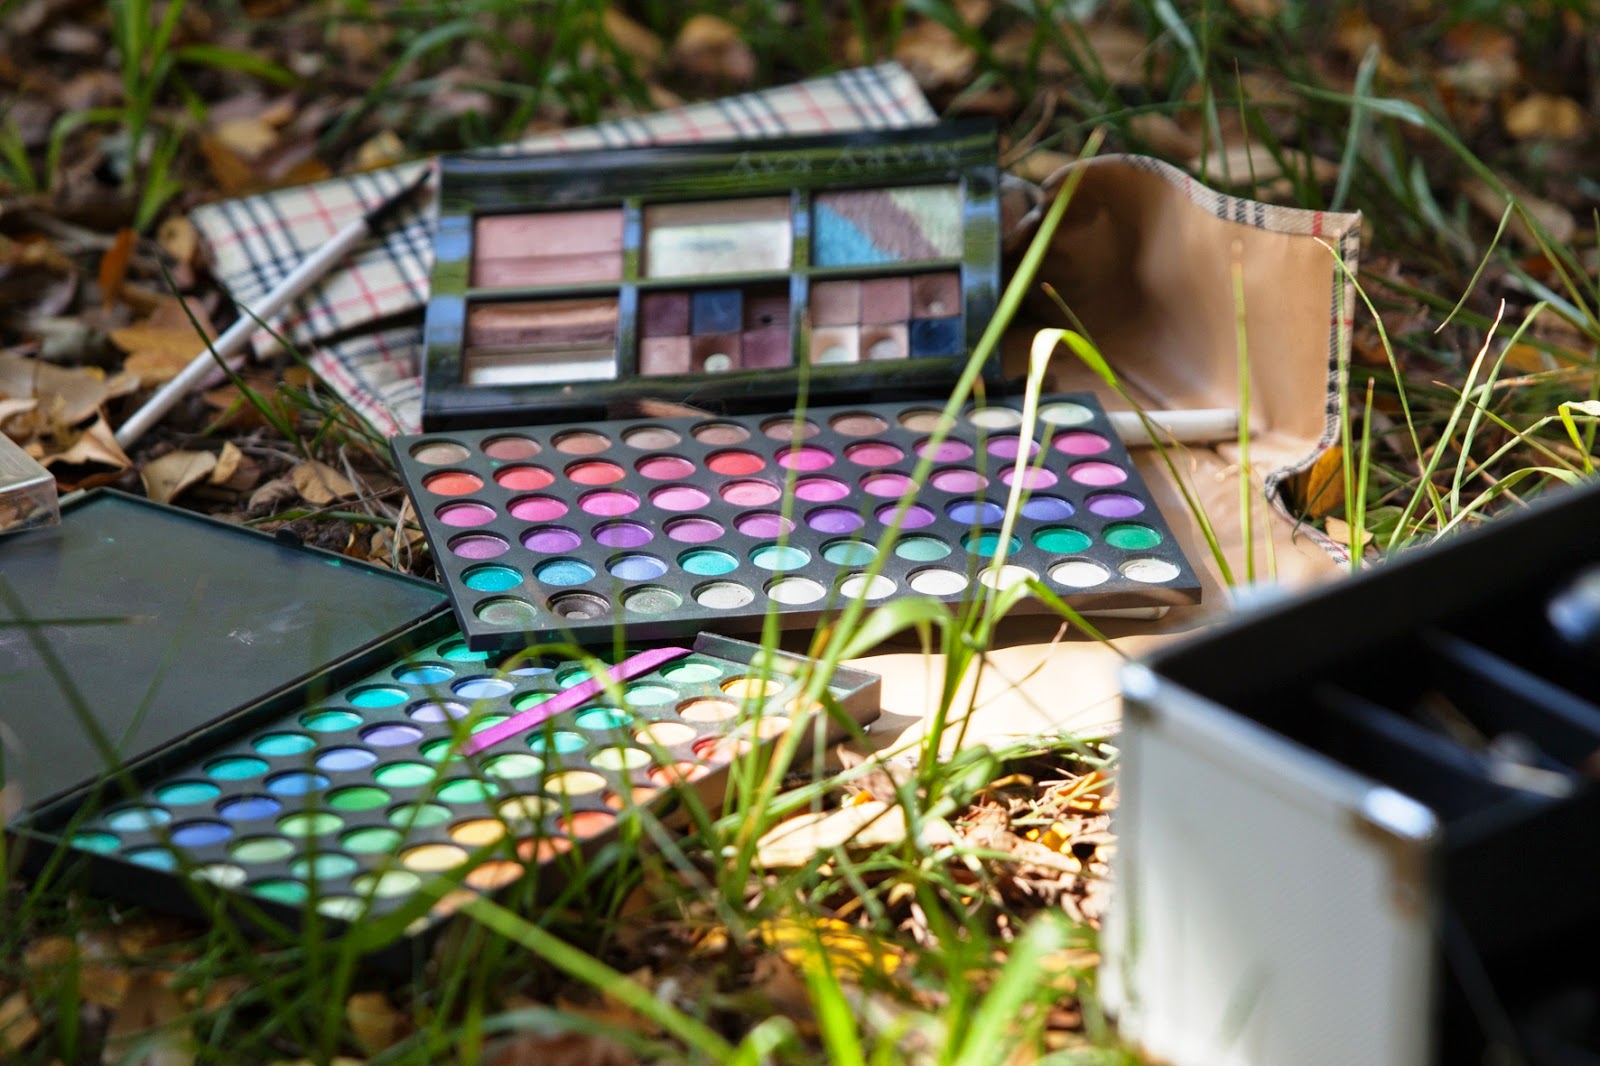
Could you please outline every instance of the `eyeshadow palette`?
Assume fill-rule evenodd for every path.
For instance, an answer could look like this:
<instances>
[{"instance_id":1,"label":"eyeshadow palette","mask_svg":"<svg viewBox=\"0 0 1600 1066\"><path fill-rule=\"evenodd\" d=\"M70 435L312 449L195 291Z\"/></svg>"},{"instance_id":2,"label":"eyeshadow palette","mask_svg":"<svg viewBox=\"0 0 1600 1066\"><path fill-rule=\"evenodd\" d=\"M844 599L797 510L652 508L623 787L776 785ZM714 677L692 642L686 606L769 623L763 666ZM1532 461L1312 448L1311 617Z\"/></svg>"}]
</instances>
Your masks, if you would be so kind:
<instances>
[{"instance_id":1,"label":"eyeshadow palette","mask_svg":"<svg viewBox=\"0 0 1600 1066\"><path fill-rule=\"evenodd\" d=\"M533 648L506 657L471 651L454 632L358 672L343 670L325 695L289 694L243 729L229 730L91 810L75 800L44 809L30 820L33 835L69 843L92 862L101 883L125 895L142 887L155 901L173 876L189 876L240 893L289 918L306 906L338 921L381 915L411 903L427 879L443 874L464 891L498 890L569 850L603 844L630 807L661 809L677 785L692 782L709 806L719 802L729 762L796 729L822 726L801 742L847 733L836 713L864 726L878 714L879 679L863 670L837 669L824 692L831 709L818 721L797 706L813 661L729 638L701 635L691 648L652 649L609 668L609 683L591 674L597 660L543 658ZM448 916L460 897L446 894L412 931L421 932Z\"/></svg>"},{"instance_id":2,"label":"eyeshadow palette","mask_svg":"<svg viewBox=\"0 0 1600 1066\"><path fill-rule=\"evenodd\" d=\"M392 445L463 630L474 648L519 647L531 637L604 640L620 625L635 639L756 627L771 612L787 627L811 626L850 597L878 603L894 595L921 594L955 602L1032 577L1077 609L1103 610L1198 602L1199 583L1103 411L1089 393L1046 397L1024 458L1021 401L966 408L953 426L925 402L813 408L802 413L628 420L508 429L447 431L395 438ZM1021 508L1001 553L1006 500L1020 476ZM1029 599L1018 610L1047 610Z\"/></svg>"},{"instance_id":3,"label":"eyeshadow palette","mask_svg":"<svg viewBox=\"0 0 1600 1066\"><path fill-rule=\"evenodd\" d=\"M816 400L865 397L888 389L947 387L957 378L997 302L1000 252L995 131L990 123L966 120L933 128L526 157L448 158L441 165L440 214L427 322L423 424L430 428L514 423L597 414L616 400L673 398L742 409L790 403L802 388Z\"/></svg>"}]
</instances>

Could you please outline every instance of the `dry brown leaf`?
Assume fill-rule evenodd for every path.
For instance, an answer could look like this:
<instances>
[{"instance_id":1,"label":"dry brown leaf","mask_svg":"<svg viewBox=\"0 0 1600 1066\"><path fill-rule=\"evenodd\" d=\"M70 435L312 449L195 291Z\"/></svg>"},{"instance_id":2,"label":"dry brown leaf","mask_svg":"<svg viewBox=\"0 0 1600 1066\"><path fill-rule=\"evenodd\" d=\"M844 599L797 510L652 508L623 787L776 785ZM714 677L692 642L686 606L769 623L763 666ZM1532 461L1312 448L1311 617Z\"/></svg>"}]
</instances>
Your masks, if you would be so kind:
<instances>
[{"instance_id":1,"label":"dry brown leaf","mask_svg":"<svg viewBox=\"0 0 1600 1066\"><path fill-rule=\"evenodd\" d=\"M647 69L659 63L665 50L665 45L659 35L622 12L614 5L608 5L603 14L603 25L606 36L625 52L631 56Z\"/></svg>"},{"instance_id":2,"label":"dry brown leaf","mask_svg":"<svg viewBox=\"0 0 1600 1066\"><path fill-rule=\"evenodd\" d=\"M358 146L355 159L357 170L371 170L389 166L403 161L407 156L405 145L392 130L384 129Z\"/></svg>"},{"instance_id":3,"label":"dry brown leaf","mask_svg":"<svg viewBox=\"0 0 1600 1066\"><path fill-rule=\"evenodd\" d=\"M707 81L746 84L753 80L756 69L755 55L737 26L727 20L707 13L701 13L693 16L685 22L672 46L671 59L674 66L692 76Z\"/></svg>"},{"instance_id":4,"label":"dry brown leaf","mask_svg":"<svg viewBox=\"0 0 1600 1066\"><path fill-rule=\"evenodd\" d=\"M1558 204L1511 185L1511 189L1524 210L1546 230L1553 241L1559 245L1569 243L1577 232L1577 223L1570 211ZM1473 178L1463 183L1462 190L1470 202L1488 217L1498 220L1505 210L1506 200L1497 190L1481 179ZM1519 213L1513 213L1507 224L1507 233L1524 246L1537 248L1538 242L1532 229Z\"/></svg>"},{"instance_id":5,"label":"dry brown leaf","mask_svg":"<svg viewBox=\"0 0 1600 1066\"><path fill-rule=\"evenodd\" d=\"M839 847L873 848L895 844L905 839L906 827L903 809L896 805L869 798L834 811L812 812L780 822L762 837L757 846L757 862L768 868L804 866L822 850ZM930 833L945 834L931 828Z\"/></svg>"},{"instance_id":6,"label":"dry brown leaf","mask_svg":"<svg viewBox=\"0 0 1600 1066\"><path fill-rule=\"evenodd\" d=\"M277 510L299 499L299 492L292 480L286 477L280 477L264 483L252 493L247 504L248 510Z\"/></svg>"},{"instance_id":7,"label":"dry brown leaf","mask_svg":"<svg viewBox=\"0 0 1600 1066\"><path fill-rule=\"evenodd\" d=\"M632 1066L639 1060L624 1045L600 1035L574 1032L553 1035L521 1034L493 1047L486 1055L486 1066Z\"/></svg>"},{"instance_id":8,"label":"dry brown leaf","mask_svg":"<svg viewBox=\"0 0 1600 1066\"><path fill-rule=\"evenodd\" d=\"M784 919L762 922L755 929L756 936L769 946L778 950L785 960L802 970L819 968L825 960L840 976L859 976L871 971L887 975L895 973L904 958L898 947L878 941L855 927L836 919L821 918L810 921Z\"/></svg>"},{"instance_id":9,"label":"dry brown leaf","mask_svg":"<svg viewBox=\"0 0 1600 1066\"><path fill-rule=\"evenodd\" d=\"M202 154L218 184L224 191L231 194L241 192L256 186L258 181L254 168L236 152L217 137L207 134L200 134L199 143Z\"/></svg>"},{"instance_id":10,"label":"dry brown leaf","mask_svg":"<svg viewBox=\"0 0 1600 1066\"><path fill-rule=\"evenodd\" d=\"M1316 459L1311 468L1296 478L1297 497L1301 508L1311 517L1321 517L1343 508L1345 501L1342 447L1334 446L1327 449Z\"/></svg>"},{"instance_id":11,"label":"dry brown leaf","mask_svg":"<svg viewBox=\"0 0 1600 1066\"><path fill-rule=\"evenodd\" d=\"M158 974L143 972L136 975L130 983L122 1003L111 1021L101 1061L108 1064L137 1061L143 1066L189 1066L194 1062L193 1039L175 1023L186 1014L182 1000ZM132 1057L136 1051L141 1057Z\"/></svg>"},{"instance_id":12,"label":"dry brown leaf","mask_svg":"<svg viewBox=\"0 0 1600 1066\"><path fill-rule=\"evenodd\" d=\"M291 472L291 480L301 497L308 502L318 506L326 505L338 499L354 497L358 494L357 490L344 475L325 463L315 460L306 460L298 464Z\"/></svg>"},{"instance_id":13,"label":"dry brown leaf","mask_svg":"<svg viewBox=\"0 0 1600 1066\"><path fill-rule=\"evenodd\" d=\"M895 42L894 58L909 70L923 89L934 90L967 85L977 64L977 53L950 30L935 22L922 20L907 28Z\"/></svg>"},{"instance_id":14,"label":"dry brown leaf","mask_svg":"<svg viewBox=\"0 0 1600 1066\"><path fill-rule=\"evenodd\" d=\"M1325 531L1329 538L1339 545L1349 545L1351 541L1352 528L1348 522L1343 519L1333 516L1328 516L1324 519ZM1359 551L1363 551L1373 543L1374 535L1366 529L1361 529L1359 539Z\"/></svg>"},{"instance_id":15,"label":"dry brown leaf","mask_svg":"<svg viewBox=\"0 0 1600 1066\"><path fill-rule=\"evenodd\" d=\"M239 470L244 456L238 447L231 441L226 441L209 476L210 483L219 485L229 482Z\"/></svg>"},{"instance_id":16,"label":"dry brown leaf","mask_svg":"<svg viewBox=\"0 0 1600 1066\"><path fill-rule=\"evenodd\" d=\"M170 380L204 350L207 339L214 339L215 333L204 310L195 303L189 307L204 333L202 338L177 298L168 297L158 303L150 315L141 322L111 331L111 340L128 354L124 367L125 371L137 375L140 387L154 387Z\"/></svg>"},{"instance_id":17,"label":"dry brown leaf","mask_svg":"<svg viewBox=\"0 0 1600 1066\"><path fill-rule=\"evenodd\" d=\"M139 472L148 497L162 503L169 503L184 491L210 476L217 466L217 457L214 453L199 451L173 451L145 463Z\"/></svg>"},{"instance_id":18,"label":"dry brown leaf","mask_svg":"<svg viewBox=\"0 0 1600 1066\"><path fill-rule=\"evenodd\" d=\"M279 135L277 129L260 117L237 117L221 121L214 127L213 134L218 141L244 159L255 159L277 144Z\"/></svg>"},{"instance_id":19,"label":"dry brown leaf","mask_svg":"<svg viewBox=\"0 0 1600 1066\"><path fill-rule=\"evenodd\" d=\"M36 1038L41 1028L41 1023L24 991L18 990L0 1002L0 1049L12 1053L20 1052Z\"/></svg>"},{"instance_id":20,"label":"dry brown leaf","mask_svg":"<svg viewBox=\"0 0 1600 1066\"><path fill-rule=\"evenodd\" d=\"M1037 184L1058 170L1074 161L1076 157L1069 154L1045 149L1035 149L1016 161L1009 169L1018 176L1026 180Z\"/></svg>"},{"instance_id":21,"label":"dry brown leaf","mask_svg":"<svg viewBox=\"0 0 1600 1066\"><path fill-rule=\"evenodd\" d=\"M1234 185L1265 184L1286 176L1287 171L1264 145L1252 142L1227 146L1222 152L1211 151L1197 154L1189 160L1188 166L1209 183ZM1310 160L1311 177L1320 184L1332 183L1338 178L1339 166L1333 162L1312 156ZM1305 158L1295 151L1285 150L1285 160L1297 178L1305 173Z\"/></svg>"},{"instance_id":22,"label":"dry brown leaf","mask_svg":"<svg viewBox=\"0 0 1600 1066\"><path fill-rule=\"evenodd\" d=\"M1171 160L1188 160L1199 154L1203 142L1199 137L1183 128L1180 124L1167 115L1152 112L1133 116L1128 122L1132 133L1147 143L1151 151L1157 155Z\"/></svg>"},{"instance_id":23,"label":"dry brown leaf","mask_svg":"<svg viewBox=\"0 0 1600 1066\"><path fill-rule=\"evenodd\" d=\"M1229 0L1231 7L1240 14L1246 17L1266 19L1272 19L1281 14L1284 8L1284 0Z\"/></svg>"},{"instance_id":24,"label":"dry brown leaf","mask_svg":"<svg viewBox=\"0 0 1600 1066\"><path fill-rule=\"evenodd\" d=\"M118 300L126 277L127 269L138 238L134 229L125 227L120 229L110 248L102 256L99 267L98 278L103 306L109 308Z\"/></svg>"},{"instance_id":25,"label":"dry brown leaf","mask_svg":"<svg viewBox=\"0 0 1600 1066\"><path fill-rule=\"evenodd\" d=\"M1586 117L1581 105L1570 97L1541 93L1534 93L1510 105L1504 116L1504 126L1509 135L1519 140L1539 138L1569 140L1581 137L1585 131Z\"/></svg>"},{"instance_id":26,"label":"dry brown leaf","mask_svg":"<svg viewBox=\"0 0 1600 1066\"><path fill-rule=\"evenodd\" d=\"M375 1055L392 1046L408 1034L411 1028L409 1019L398 1010L384 993L375 991L351 994L346 1005L346 1020L356 1042L367 1055Z\"/></svg>"},{"instance_id":27,"label":"dry brown leaf","mask_svg":"<svg viewBox=\"0 0 1600 1066\"><path fill-rule=\"evenodd\" d=\"M83 465L90 464L111 467L117 470L125 470L133 465L131 460L116 442L115 435L103 415L78 436L71 446L60 452L43 456L38 461L47 468L54 464L73 465Z\"/></svg>"}]
</instances>

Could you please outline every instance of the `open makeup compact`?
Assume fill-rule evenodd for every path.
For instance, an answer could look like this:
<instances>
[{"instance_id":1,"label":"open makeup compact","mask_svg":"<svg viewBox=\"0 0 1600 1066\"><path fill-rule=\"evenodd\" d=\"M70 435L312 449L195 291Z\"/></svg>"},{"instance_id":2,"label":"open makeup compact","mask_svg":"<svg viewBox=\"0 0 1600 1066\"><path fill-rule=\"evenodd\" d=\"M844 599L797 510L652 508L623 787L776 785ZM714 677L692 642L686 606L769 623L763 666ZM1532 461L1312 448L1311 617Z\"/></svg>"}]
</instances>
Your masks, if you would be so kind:
<instances>
[{"instance_id":1,"label":"open makeup compact","mask_svg":"<svg viewBox=\"0 0 1600 1066\"><path fill-rule=\"evenodd\" d=\"M818 400L865 397L891 388L929 391L954 382L995 307L999 285L1000 245L995 134L990 123L967 121L921 129L494 159L449 158L441 166L439 224L427 317L424 426L509 425L598 413L617 401L655 398L744 409L785 407L802 393Z\"/></svg>"}]
</instances>

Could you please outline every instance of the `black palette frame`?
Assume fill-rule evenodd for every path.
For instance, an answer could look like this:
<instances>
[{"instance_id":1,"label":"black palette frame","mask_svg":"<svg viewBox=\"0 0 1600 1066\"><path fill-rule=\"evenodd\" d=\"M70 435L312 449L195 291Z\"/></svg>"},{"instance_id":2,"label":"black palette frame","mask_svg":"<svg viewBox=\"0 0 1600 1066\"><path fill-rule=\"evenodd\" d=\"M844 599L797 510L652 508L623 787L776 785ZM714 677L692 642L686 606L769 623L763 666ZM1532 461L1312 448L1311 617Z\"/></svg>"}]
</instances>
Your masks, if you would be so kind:
<instances>
[{"instance_id":1,"label":"black palette frame","mask_svg":"<svg viewBox=\"0 0 1600 1066\"><path fill-rule=\"evenodd\" d=\"M620 608L621 583L606 572L605 559L636 550L604 548L588 537L570 555L591 564L595 576L586 583L541 592L525 566L519 590L479 592L465 584L468 569L534 555L520 544L520 534L536 524L513 518L505 507L515 498L530 493L501 488L491 476L503 463L485 458L478 445L509 434L537 440L541 452L532 462L550 467L596 459L615 461L627 471L623 480L604 487L628 491L641 498L668 483L646 479L632 469L632 462L648 455L677 454L694 462L703 479L708 455L730 448L763 451L769 456L765 477L781 481L788 473L769 458L792 443L763 436L762 425L793 416L771 411L760 414L621 420L575 425L559 424L434 432L392 439L394 457L418 510L440 577L450 591L458 622L474 649L506 649L541 640L604 641L620 630L637 639L664 639L709 628L721 631L758 630L768 610L774 611L782 628L810 628L842 607L836 581L865 568L822 563L823 545L841 539L871 540L874 519L849 537L814 530L798 519L816 505L873 509L897 503L897 497L870 497L858 489L835 504L808 504L787 494L767 511L782 507L796 522L784 538L756 538L733 532L732 518L750 509L718 499L692 513L714 518L725 528L725 539L703 544L673 542L663 528L686 513L659 511L647 504L622 519L646 525L655 534L647 551L662 557L700 548L723 548L747 559L750 549L777 541L806 549L813 563L787 574L817 579L831 591L818 603L785 606L760 595L746 609L718 610L697 605L692 591L707 582L742 576L737 571L719 578L691 575L676 567L644 584L666 587L683 600L668 618L625 614ZM1092 420L1079 425L1035 428L1055 471L1087 459L1115 464L1129 476L1110 490L1138 498L1145 506L1136 521L1160 532L1161 544L1139 552L1177 567L1178 576L1157 586L1123 577L1099 533L1123 519L1094 515L1081 502L1099 489L1070 486L1064 476L1056 486L1031 495L1078 496L1077 512L1067 519L1019 519L1013 533L1022 543L1006 562L1030 568L1073 609L1102 611L1199 603L1200 582L1095 396L1086 392L1043 396L1040 406L1059 401L1078 404L1092 412ZM920 461L911 446L928 434L899 425L896 415L911 408L936 408L934 402L910 401L808 408L805 417L825 428L830 417L849 412L873 413L889 424L887 431L862 437L822 436L798 442L804 445L831 444L837 466L818 473L838 477L863 475L868 469L848 467L842 449L851 444L872 440L894 443L905 453L901 462L871 470L909 475ZM1085 556L1111 571L1103 585L1082 589L1050 584L1046 573L1072 556L1047 552L1031 543L1030 531L1065 524L1090 533L1095 545ZM946 437L973 445L975 462L989 462L986 498L1003 503L1009 490L997 476L1012 461L986 458L982 441L1008 432L960 425ZM510 595L527 600L540 614L538 627L501 626L477 617L483 603ZM1094 456L1067 457L1051 452L1048 442L1054 431L1089 431L1106 438L1110 450ZM505 538L513 553L496 559L464 559L451 552L449 542L463 535L487 532ZM467 528L447 526L434 517L437 506L488 500L497 517L486 525ZM424 477L453 469L476 474L485 487L473 495L438 497L423 488ZM611 603L611 614L577 621L552 613L549 601L574 594L594 594ZM593 455L563 456L551 443L561 434L584 430L601 432L613 441L612 451ZM420 443L441 441L463 445L472 453L467 462L437 466L420 463L411 454ZM642 450L621 443L623 431L644 426L670 427L682 440L671 448ZM736 423L750 434L742 444L704 444L693 438L691 427L712 422ZM570 507L564 523L591 520L578 513L577 497L593 487L559 481L536 494L561 496ZM903 591L911 574L929 563L895 556L885 559L881 571ZM941 533L947 543L969 528L941 515L935 528L901 530L901 537ZM917 500L936 509L969 496L941 493L924 486ZM966 602L988 590L973 580L962 592L936 597L948 603ZM1014 608L1017 614L1046 614L1052 609L1030 597ZM961 559L962 547L953 543L951 568L975 574ZM778 577L778 572L753 573L745 561L743 579ZM989 403L1020 412L1020 398Z\"/></svg>"},{"instance_id":2,"label":"black palette frame","mask_svg":"<svg viewBox=\"0 0 1600 1066\"><path fill-rule=\"evenodd\" d=\"M822 135L767 141L720 142L489 159L447 156L441 164L439 219L425 328L423 425L431 430L601 416L618 402L669 398L736 411L783 405L801 392L832 402L909 390L936 391L956 381L998 303L1001 247L995 129L987 120L967 119L924 128ZM640 276L642 199L655 203L718 200L789 194L792 220L806 220L812 191L955 183L961 186L964 250L959 259L842 266L811 266L808 233L796 226L791 267L783 271L652 278ZM964 348L958 355L811 365L800 348L806 325L802 318L812 280L882 276L958 269L962 288ZM705 285L739 285L777 282L790 287L790 335L797 362L790 370L750 369L718 374L636 375L637 315L640 293ZM466 315L469 303L602 295L618 294L617 377L613 380L507 385L468 385L463 381ZM578 209L620 205L624 212L624 280L557 286L476 288L470 284L476 216ZM999 375L998 360L992 360L985 373Z\"/></svg>"}]
</instances>

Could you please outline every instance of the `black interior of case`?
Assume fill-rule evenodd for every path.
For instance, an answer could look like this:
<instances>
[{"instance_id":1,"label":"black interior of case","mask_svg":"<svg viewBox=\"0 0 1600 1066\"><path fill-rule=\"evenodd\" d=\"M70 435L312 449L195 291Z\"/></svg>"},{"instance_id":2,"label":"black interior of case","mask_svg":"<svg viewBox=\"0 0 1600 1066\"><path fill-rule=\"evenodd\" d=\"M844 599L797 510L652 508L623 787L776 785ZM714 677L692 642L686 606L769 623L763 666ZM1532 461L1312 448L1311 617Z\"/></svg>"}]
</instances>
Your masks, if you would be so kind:
<instances>
[{"instance_id":1,"label":"black interior of case","mask_svg":"<svg viewBox=\"0 0 1600 1066\"><path fill-rule=\"evenodd\" d=\"M1444 829L1432 872L1439 972L1444 978L1438 1017L1438 1062L1525 1062L1539 1066L1600 1066L1600 749L1600 569L1600 490L1566 492L1451 542L1416 552L1315 595L1241 617L1205 636L1151 658L1155 672L1281 735L1421 802L1434 811Z\"/></svg>"}]
</instances>

